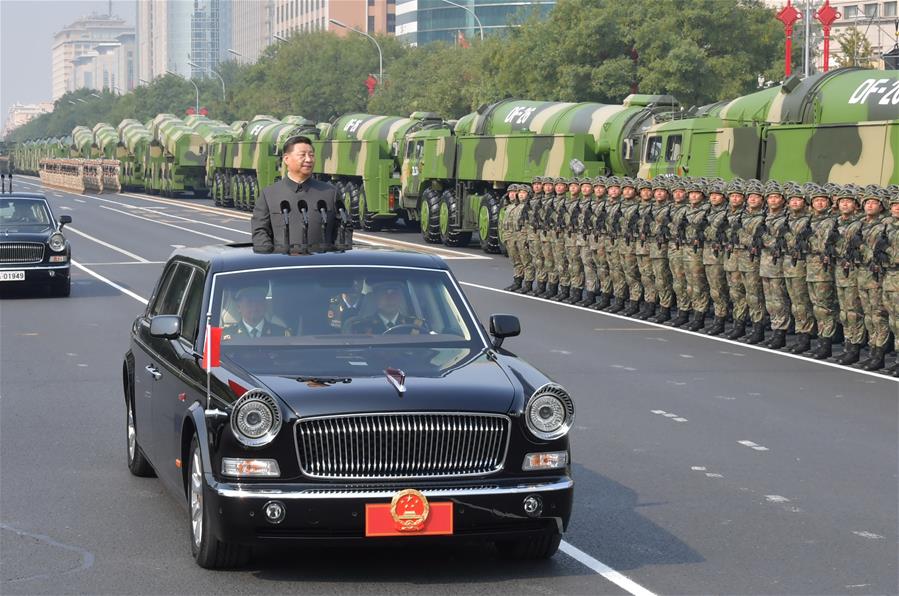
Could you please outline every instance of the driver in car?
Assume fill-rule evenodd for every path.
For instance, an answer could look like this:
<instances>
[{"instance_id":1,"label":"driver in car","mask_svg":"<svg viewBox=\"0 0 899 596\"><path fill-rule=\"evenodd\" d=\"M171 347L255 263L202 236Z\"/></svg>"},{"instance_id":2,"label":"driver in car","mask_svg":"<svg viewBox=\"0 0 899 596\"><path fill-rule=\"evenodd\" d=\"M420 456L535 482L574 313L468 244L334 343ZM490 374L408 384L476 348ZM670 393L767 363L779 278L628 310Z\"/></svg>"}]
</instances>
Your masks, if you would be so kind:
<instances>
[{"instance_id":1,"label":"driver in car","mask_svg":"<svg viewBox=\"0 0 899 596\"><path fill-rule=\"evenodd\" d=\"M267 288L263 286L251 286L240 289L235 296L240 316L239 322L224 327L222 334L222 341L227 341L237 338L282 337L291 335L288 329L269 320L265 316L267 308L266 301Z\"/></svg>"},{"instance_id":2,"label":"driver in car","mask_svg":"<svg viewBox=\"0 0 899 596\"><path fill-rule=\"evenodd\" d=\"M427 331L427 325L425 321L403 313L402 309L404 304L402 283L394 282L385 282L374 287L372 293L377 305L377 310L373 315L353 321L350 326L351 332L355 334L388 334L392 333L417 335Z\"/></svg>"}]
</instances>

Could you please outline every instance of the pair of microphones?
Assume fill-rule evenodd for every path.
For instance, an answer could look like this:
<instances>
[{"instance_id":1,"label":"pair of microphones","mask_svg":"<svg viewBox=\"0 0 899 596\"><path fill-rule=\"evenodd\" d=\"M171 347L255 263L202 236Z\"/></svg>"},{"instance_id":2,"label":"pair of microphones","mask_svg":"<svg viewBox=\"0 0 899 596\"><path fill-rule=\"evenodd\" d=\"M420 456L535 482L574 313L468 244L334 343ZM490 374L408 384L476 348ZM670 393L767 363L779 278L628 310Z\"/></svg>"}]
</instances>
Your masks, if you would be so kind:
<instances>
[{"instance_id":1,"label":"pair of microphones","mask_svg":"<svg viewBox=\"0 0 899 596\"><path fill-rule=\"evenodd\" d=\"M309 224L308 211L308 203L304 200L300 200L297 205L303 221L302 240L300 244L290 244L289 238L289 215L291 211L291 204L286 200L282 200L279 205L285 228L285 244L288 254L308 254L309 250L308 241L308 228ZM336 205L340 222L340 228L338 232L337 247L346 250L346 230L348 223L348 219L345 207L339 200ZM321 245L331 244L327 241L328 214L327 204L323 199L316 202L316 208L320 214L321 224Z\"/></svg>"}]
</instances>

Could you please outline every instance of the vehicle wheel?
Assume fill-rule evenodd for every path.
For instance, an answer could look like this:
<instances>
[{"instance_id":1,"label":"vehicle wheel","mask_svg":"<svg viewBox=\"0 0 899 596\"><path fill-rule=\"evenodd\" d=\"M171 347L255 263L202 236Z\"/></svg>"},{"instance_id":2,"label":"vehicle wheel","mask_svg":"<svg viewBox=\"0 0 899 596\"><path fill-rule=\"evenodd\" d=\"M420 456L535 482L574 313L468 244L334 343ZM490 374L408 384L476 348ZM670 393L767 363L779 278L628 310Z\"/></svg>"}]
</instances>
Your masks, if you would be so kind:
<instances>
[{"instance_id":1,"label":"vehicle wheel","mask_svg":"<svg viewBox=\"0 0 899 596\"><path fill-rule=\"evenodd\" d=\"M357 196L358 210L360 223L362 230L374 232L381 229L381 222L374 218L373 214L369 213L367 209L366 195L363 187L354 185L354 190Z\"/></svg>"},{"instance_id":2,"label":"vehicle wheel","mask_svg":"<svg viewBox=\"0 0 899 596\"><path fill-rule=\"evenodd\" d=\"M233 177L228 174L223 174L222 179L222 206L227 207L234 207L234 201L232 192L233 186Z\"/></svg>"},{"instance_id":3,"label":"vehicle wheel","mask_svg":"<svg viewBox=\"0 0 899 596\"><path fill-rule=\"evenodd\" d=\"M446 190L441 197L440 210L439 214L440 234L444 245L452 247L465 247L470 243L472 232L463 232L450 225L450 221L454 220L458 206L453 192Z\"/></svg>"},{"instance_id":4,"label":"vehicle wheel","mask_svg":"<svg viewBox=\"0 0 899 596\"><path fill-rule=\"evenodd\" d=\"M156 474L137 441L135 420L133 412L132 395L126 399L126 454L129 471L134 475L140 477L154 477Z\"/></svg>"},{"instance_id":5,"label":"vehicle wheel","mask_svg":"<svg viewBox=\"0 0 899 596\"><path fill-rule=\"evenodd\" d=\"M542 535L510 540L499 541L495 543L497 550L503 557L520 560L532 560L549 559L557 552L562 536L558 533L554 532Z\"/></svg>"},{"instance_id":6,"label":"vehicle wheel","mask_svg":"<svg viewBox=\"0 0 899 596\"><path fill-rule=\"evenodd\" d=\"M422 194L419 212L419 221L422 238L429 243L441 243L441 237L439 224L440 198L439 194L433 189L428 189Z\"/></svg>"},{"instance_id":7,"label":"vehicle wheel","mask_svg":"<svg viewBox=\"0 0 899 596\"><path fill-rule=\"evenodd\" d=\"M360 213L359 196L358 189L354 183L350 182L344 186L343 198L345 203L348 207L350 215L350 220L354 229L361 229L362 225L361 222Z\"/></svg>"},{"instance_id":8,"label":"vehicle wheel","mask_svg":"<svg viewBox=\"0 0 899 596\"><path fill-rule=\"evenodd\" d=\"M209 510L206 499L206 485L203 474L202 460L196 436L194 436L190 448L188 479L188 501L190 518L191 550L197 564L206 569L227 569L242 566L249 558L249 548L245 545L222 542L212 536L209 527Z\"/></svg>"},{"instance_id":9,"label":"vehicle wheel","mask_svg":"<svg viewBox=\"0 0 899 596\"><path fill-rule=\"evenodd\" d=\"M54 280L50 285L50 292L53 297L69 297L71 292L71 277L65 277L62 281L58 280Z\"/></svg>"},{"instance_id":10,"label":"vehicle wheel","mask_svg":"<svg viewBox=\"0 0 899 596\"><path fill-rule=\"evenodd\" d=\"M246 208L244 194L244 179L242 174L236 174L233 179L233 192L235 208L246 211Z\"/></svg>"},{"instance_id":11,"label":"vehicle wheel","mask_svg":"<svg viewBox=\"0 0 899 596\"><path fill-rule=\"evenodd\" d=\"M214 206L221 206L221 198L220 194L221 188L221 175L217 171L214 175L212 187L212 194Z\"/></svg>"},{"instance_id":12,"label":"vehicle wheel","mask_svg":"<svg viewBox=\"0 0 899 596\"><path fill-rule=\"evenodd\" d=\"M250 176L248 180L248 197L249 209L250 211L254 210L256 199L258 196L258 184L257 180L255 176Z\"/></svg>"},{"instance_id":13,"label":"vehicle wheel","mask_svg":"<svg viewBox=\"0 0 899 596\"><path fill-rule=\"evenodd\" d=\"M493 195L488 192L485 196L479 211L479 231L481 248L484 252L495 254L501 252L501 245L499 235L499 203Z\"/></svg>"}]
</instances>

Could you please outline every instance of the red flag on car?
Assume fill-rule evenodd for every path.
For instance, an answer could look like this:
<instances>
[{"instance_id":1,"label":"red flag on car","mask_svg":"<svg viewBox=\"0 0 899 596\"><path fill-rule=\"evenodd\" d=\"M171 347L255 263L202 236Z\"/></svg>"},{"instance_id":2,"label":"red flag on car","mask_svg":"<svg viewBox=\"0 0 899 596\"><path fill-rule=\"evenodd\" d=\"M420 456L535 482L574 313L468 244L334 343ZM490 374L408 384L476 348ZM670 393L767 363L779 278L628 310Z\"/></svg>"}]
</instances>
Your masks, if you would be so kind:
<instances>
[{"instance_id":1,"label":"red flag on car","mask_svg":"<svg viewBox=\"0 0 899 596\"><path fill-rule=\"evenodd\" d=\"M220 351L223 327L219 327L207 326L207 331L204 345L203 358L202 364L204 369L208 371L213 367L218 367L221 365L220 358Z\"/></svg>"}]
</instances>

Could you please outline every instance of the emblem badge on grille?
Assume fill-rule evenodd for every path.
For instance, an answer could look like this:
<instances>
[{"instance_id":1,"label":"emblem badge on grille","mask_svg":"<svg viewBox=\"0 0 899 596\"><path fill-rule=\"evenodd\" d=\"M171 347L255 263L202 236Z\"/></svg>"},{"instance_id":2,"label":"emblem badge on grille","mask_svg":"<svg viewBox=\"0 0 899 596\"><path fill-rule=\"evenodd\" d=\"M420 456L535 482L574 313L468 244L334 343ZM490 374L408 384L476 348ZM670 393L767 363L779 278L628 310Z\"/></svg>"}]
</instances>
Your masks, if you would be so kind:
<instances>
[{"instance_id":1,"label":"emblem badge on grille","mask_svg":"<svg viewBox=\"0 0 899 596\"><path fill-rule=\"evenodd\" d=\"M402 397L406 391L405 385L404 384L406 376L403 371L395 368L389 367L384 371L388 380L394 387Z\"/></svg>"},{"instance_id":2,"label":"emblem badge on grille","mask_svg":"<svg viewBox=\"0 0 899 596\"><path fill-rule=\"evenodd\" d=\"M422 530L430 512L430 507L427 499L421 492L414 489L406 489L396 494L391 501L390 512L398 531L416 532Z\"/></svg>"}]
</instances>

